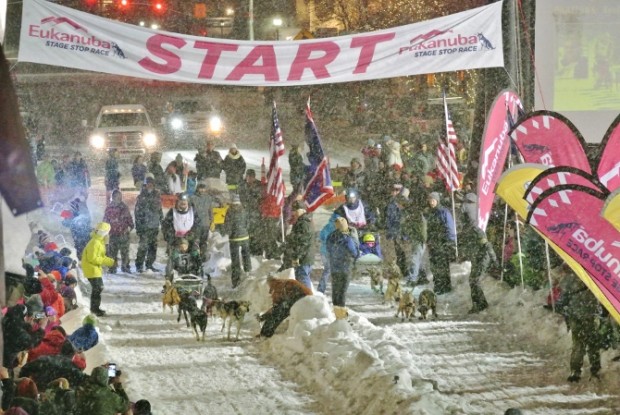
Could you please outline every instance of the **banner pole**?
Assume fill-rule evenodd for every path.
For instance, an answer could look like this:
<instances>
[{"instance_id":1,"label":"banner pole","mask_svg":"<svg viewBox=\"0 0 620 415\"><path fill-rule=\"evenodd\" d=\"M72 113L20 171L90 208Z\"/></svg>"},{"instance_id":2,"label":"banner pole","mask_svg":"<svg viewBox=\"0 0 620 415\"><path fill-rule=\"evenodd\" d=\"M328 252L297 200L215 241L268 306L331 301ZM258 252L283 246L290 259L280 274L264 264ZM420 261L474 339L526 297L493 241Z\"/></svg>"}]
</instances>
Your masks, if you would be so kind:
<instances>
[{"instance_id":1,"label":"banner pole","mask_svg":"<svg viewBox=\"0 0 620 415\"><path fill-rule=\"evenodd\" d=\"M454 191L451 191L452 214L453 216L453 223L455 235L455 245L457 261L459 256L458 249L458 238L456 225L455 204L454 195Z\"/></svg>"},{"instance_id":2,"label":"banner pole","mask_svg":"<svg viewBox=\"0 0 620 415\"><path fill-rule=\"evenodd\" d=\"M504 281L503 280L505 265L504 253L506 244L507 234L506 228L508 219L508 205L506 202L505 206L505 210L503 226L503 234L502 245L501 258L501 262L500 281Z\"/></svg>"},{"instance_id":3,"label":"banner pole","mask_svg":"<svg viewBox=\"0 0 620 415\"><path fill-rule=\"evenodd\" d=\"M553 294L553 286L551 274L551 267L550 256L549 245L547 241L545 239L545 251L546 255L547 271L548 278L550 286L549 290L551 302L552 311L555 312L555 300Z\"/></svg>"},{"instance_id":4,"label":"banner pole","mask_svg":"<svg viewBox=\"0 0 620 415\"><path fill-rule=\"evenodd\" d=\"M524 285L523 264L522 256L521 243L520 237L519 220L518 215L515 211L515 217L516 231L518 248L519 256L518 254L519 259L519 263L521 280L522 289L524 289Z\"/></svg>"}]
</instances>

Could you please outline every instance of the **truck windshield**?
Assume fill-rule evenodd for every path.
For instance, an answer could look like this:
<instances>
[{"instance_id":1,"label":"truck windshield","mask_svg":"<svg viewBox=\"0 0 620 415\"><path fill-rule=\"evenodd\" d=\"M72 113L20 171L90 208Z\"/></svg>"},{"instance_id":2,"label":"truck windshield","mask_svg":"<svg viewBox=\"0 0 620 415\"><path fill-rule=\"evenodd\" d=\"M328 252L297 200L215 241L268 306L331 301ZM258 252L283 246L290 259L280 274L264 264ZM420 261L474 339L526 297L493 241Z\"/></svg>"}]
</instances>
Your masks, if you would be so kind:
<instances>
[{"instance_id":1,"label":"truck windshield","mask_svg":"<svg viewBox=\"0 0 620 415\"><path fill-rule=\"evenodd\" d=\"M138 126L148 126L149 124L145 113L111 113L109 114L102 114L98 127L101 128L115 127Z\"/></svg>"}]
</instances>

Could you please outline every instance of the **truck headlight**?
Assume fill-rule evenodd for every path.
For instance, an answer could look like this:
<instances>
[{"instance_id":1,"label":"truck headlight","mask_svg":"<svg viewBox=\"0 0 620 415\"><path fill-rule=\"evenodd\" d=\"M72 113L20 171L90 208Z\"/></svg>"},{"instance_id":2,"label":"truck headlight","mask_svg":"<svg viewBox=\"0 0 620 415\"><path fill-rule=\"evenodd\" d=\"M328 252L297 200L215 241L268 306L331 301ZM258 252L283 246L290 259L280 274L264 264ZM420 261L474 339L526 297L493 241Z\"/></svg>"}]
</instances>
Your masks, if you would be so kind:
<instances>
[{"instance_id":1,"label":"truck headlight","mask_svg":"<svg viewBox=\"0 0 620 415\"><path fill-rule=\"evenodd\" d=\"M157 138L155 134L151 133L146 133L148 134L145 134L143 139L144 143L147 147L154 147L157 143Z\"/></svg>"},{"instance_id":2,"label":"truck headlight","mask_svg":"<svg viewBox=\"0 0 620 415\"><path fill-rule=\"evenodd\" d=\"M221 118L218 116L212 116L209 121L209 128L211 132L216 134L221 132L223 125Z\"/></svg>"},{"instance_id":3,"label":"truck headlight","mask_svg":"<svg viewBox=\"0 0 620 415\"><path fill-rule=\"evenodd\" d=\"M105 138L101 135L94 135L90 137L90 142L93 147L97 149L103 149L105 146Z\"/></svg>"},{"instance_id":4,"label":"truck headlight","mask_svg":"<svg viewBox=\"0 0 620 415\"><path fill-rule=\"evenodd\" d=\"M179 130L183 128L183 121L181 118L175 117L170 122L171 128L174 130Z\"/></svg>"}]
</instances>

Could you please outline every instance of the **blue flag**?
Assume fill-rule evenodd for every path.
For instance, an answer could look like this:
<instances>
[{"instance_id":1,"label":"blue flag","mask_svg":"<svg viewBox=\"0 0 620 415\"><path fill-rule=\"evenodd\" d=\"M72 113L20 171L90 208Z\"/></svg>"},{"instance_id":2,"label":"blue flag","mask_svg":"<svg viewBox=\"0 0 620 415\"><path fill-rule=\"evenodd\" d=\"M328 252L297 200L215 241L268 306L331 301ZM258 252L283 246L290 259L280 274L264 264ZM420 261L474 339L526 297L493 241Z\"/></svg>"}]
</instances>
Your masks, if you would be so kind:
<instances>
[{"instance_id":1,"label":"blue flag","mask_svg":"<svg viewBox=\"0 0 620 415\"><path fill-rule=\"evenodd\" d=\"M310 164L307 170L304 182L304 192L303 199L306 205L308 213L314 211L326 201L333 196L334 192L331 179L329 165L327 158L324 153L318 131L313 119L309 103L309 101L306 108L306 125L305 129L306 143L309 149L307 156Z\"/></svg>"}]
</instances>

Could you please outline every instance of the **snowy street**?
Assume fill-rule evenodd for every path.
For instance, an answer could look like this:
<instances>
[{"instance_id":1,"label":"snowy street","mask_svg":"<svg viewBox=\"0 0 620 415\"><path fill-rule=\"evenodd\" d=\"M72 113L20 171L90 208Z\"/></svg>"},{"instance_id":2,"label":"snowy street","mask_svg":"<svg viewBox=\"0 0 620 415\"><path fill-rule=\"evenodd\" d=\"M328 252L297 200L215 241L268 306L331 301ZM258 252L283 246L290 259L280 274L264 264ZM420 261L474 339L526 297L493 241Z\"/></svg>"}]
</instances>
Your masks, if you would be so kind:
<instances>
[{"instance_id":1,"label":"snowy street","mask_svg":"<svg viewBox=\"0 0 620 415\"><path fill-rule=\"evenodd\" d=\"M519 407L527 414L620 414L620 376L611 358L619 354L615 349L602 353L602 381L589 380L586 374L579 384L566 383L571 341L562 318L542 308L547 292L513 289L487 276L483 281L483 287L491 308L477 315L466 315L471 303L467 278L469 263L452 264L453 293L438 296L438 319L404 321L394 317L396 310L370 289L369 276L357 276L348 289L349 320L336 320L332 311L330 291L303 299L294 306L288 319L270 339L256 339L260 327L254 316L271 306L265 278L279 267L279 262L253 258L253 270L234 292L231 288L227 238L214 234L210 246L210 259L207 265L221 298L250 300L251 305L237 341L225 339L218 316L208 321L206 342L197 342L190 328L176 321L177 315L161 311L163 276L157 273L104 275L103 307L109 315L100 319L101 344L86 353L88 370L106 362L117 362L131 400L146 398L152 402L155 414L433 414L501 414L509 407ZM82 281L82 308L62 318L68 333L77 327L88 310L88 284ZM28 215L28 220L37 220L53 232L64 232L53 215L40 211ZM264 153L242 149L250 167L259 166ZM330 213L321 208L314 215L314 228L318 233ZM93 224L102 219L102 208L89 199ZM165 249L160 243L156 267L164 269ZM129 257L134 259L137 246L133 239ZM415 288L415 297L423 289L433 284ZM99 178L94 178L94 187L102 186ZM315 271L322 266L317 254ZM168 152L163 159L172 158L176 152Z\"/></svg>"}]
</instances>

